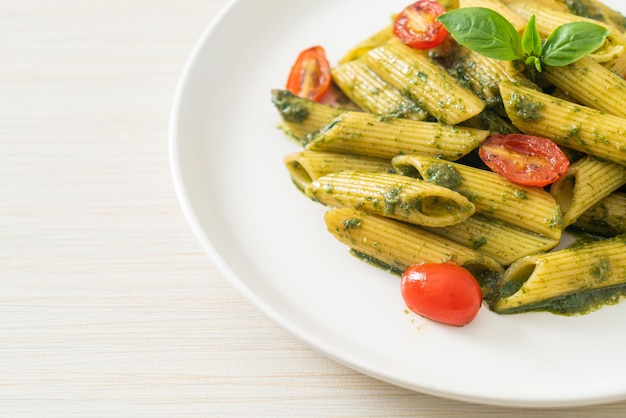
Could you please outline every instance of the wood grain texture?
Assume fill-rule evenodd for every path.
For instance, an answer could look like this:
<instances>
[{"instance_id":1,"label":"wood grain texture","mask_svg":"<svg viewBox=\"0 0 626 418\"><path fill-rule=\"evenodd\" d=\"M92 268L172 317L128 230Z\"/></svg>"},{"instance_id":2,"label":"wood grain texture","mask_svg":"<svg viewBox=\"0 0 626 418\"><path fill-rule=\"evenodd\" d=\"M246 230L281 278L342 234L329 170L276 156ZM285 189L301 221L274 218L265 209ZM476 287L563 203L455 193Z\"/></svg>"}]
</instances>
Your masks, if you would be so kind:
<instances>
[{"instance_id":1,"label":"wood grain texture","mask_svg":"<svg viewBox=\"0 0 626 418\"><path fill-rule=\"evenodd\" d=\"M182 217L171 182L167 151L168 116L177 79L193 44L226 0L50 0L0 1L0 139L0 417L124 417L286 416L345 417L415 416L424 417L516 417L625 416L626 403L569 410L529 411L467 404L419 394L367 377L329 360L282 330L237 294L203 254Z\"/></svg>"}]
</instances>

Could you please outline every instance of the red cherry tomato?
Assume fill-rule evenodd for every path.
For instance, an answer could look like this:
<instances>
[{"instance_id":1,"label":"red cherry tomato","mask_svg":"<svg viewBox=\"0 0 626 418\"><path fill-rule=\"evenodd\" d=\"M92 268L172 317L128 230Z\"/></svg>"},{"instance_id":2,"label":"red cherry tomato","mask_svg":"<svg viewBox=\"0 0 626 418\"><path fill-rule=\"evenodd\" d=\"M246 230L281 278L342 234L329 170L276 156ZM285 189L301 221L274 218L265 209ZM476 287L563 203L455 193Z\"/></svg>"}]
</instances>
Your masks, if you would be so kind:
<instances>
[{"instance_id":1,"label":"red cherry tomato","mask_svg":"<svg viewBox=\"0 0 626 418\"><path fill-rule=\"evenodd\" d=\"M511 181L522 185L543 187L558 180L569 168L570 162L558 146L552 141L546 138L522 134L497 134L489 137L482 143L479 149L479 156L489 168Z\"/></svg>"},{"instance_id":2,"label":"red cherry tomato","mask_svg":"<svg viewBox=\"0 0 626 418\"><path fill-rule=\"evenodd\" d=\"M420 315L441 323L457 326L462 326L473 320L479 311L482 301L482 292L479 284L470 272L456 264L450 263L424 264L410 266L403 274L401 280L401 290L404 301L410 310Z\"/></svg>"},{"instance_id":3,"label":"red cherry tomato","mask_svg":"<svg viewBox=\"0 0 626 418\"><path fill-rule=\"evenodd\" d=\"M286 85L286 89L297 96L316 101L320 100L329 89L331 84L330 66L325 54L325 50L319 46L314 46L301 52L291 69Z\"/></svg>"},{"instance_id":4,"label":"red cherry tomato","mask_svg":"<svg viewBox=\"0 0 626 418\"><path fill-rule=\"evenodd\" d=\"M420 0L405 8L396 18L394 22L393 31L394 35L407 45L417 49L428 49L433 48L442 43L448 34L443 24L435 19L440 15L446 12L445 8L435 1L425 0Z\"/></svg>"}]
</instances>

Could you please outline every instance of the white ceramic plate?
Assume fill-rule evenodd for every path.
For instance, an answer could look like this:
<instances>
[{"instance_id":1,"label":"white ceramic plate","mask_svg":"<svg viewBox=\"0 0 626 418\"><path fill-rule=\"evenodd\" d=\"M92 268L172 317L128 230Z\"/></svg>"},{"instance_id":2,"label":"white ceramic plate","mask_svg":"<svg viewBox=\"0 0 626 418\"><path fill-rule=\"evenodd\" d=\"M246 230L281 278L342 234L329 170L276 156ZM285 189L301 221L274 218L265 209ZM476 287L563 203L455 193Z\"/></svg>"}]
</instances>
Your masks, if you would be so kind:
<instances>
[{"instance_id":1,"label":"white ceramic plate","mask_svg":"<svg viewBox=\"0 0 626 418\"><path fill-rule=\"evenodd\" d=\"M403 0L368 2L352 0L241 0L230 3L200 38L184 70L174 103L171 120L171 159L175 184L185 214L207 254L239 291L284 328L335 360L364 373L399 386L442 397L487 404L531 407L568 406L607 402L626 398L626 364L624 357L626 342L626 302L582 317L564 317L541 313L499 316L483 308L474 322L462 329L440 325L405 312L397 278L357 260L325 230L322 206L304 198L293 186L281 158L299 148L278 129L279 117L269 98L271 88L283 88L289 69L301 49L318 44L325 46L331 63L335 63L348 48L388 23L391 14L409 4ZM617 6L617 0L605 2Z\"/></svg>"}]
</instances>

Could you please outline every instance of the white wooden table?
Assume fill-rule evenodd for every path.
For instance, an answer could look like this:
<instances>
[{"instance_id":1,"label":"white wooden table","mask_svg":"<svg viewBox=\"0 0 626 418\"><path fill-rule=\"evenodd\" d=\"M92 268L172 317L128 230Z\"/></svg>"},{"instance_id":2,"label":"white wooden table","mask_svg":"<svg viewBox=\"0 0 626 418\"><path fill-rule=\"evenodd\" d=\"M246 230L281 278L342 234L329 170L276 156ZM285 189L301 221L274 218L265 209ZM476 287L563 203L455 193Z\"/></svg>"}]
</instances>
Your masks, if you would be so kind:
<instances>
[{"instance_id":1,"label":"white wooden table","mask_svg":"<svg viewBox=\"0 0 626 418\"><path fill-rule=\"evenodd\" d=\"M334 363L288 334L237 294L203 254L181 214L170 177L167 149L168 116L177 79L195 40L227 0L0 0L0 385L0 417L68 417L89 416L130 417L285 416L326 416L513 417L626 416L626 402L571 410L532 411L481 406L436 398L391 386Z\"/></svg>"}]
</instances>

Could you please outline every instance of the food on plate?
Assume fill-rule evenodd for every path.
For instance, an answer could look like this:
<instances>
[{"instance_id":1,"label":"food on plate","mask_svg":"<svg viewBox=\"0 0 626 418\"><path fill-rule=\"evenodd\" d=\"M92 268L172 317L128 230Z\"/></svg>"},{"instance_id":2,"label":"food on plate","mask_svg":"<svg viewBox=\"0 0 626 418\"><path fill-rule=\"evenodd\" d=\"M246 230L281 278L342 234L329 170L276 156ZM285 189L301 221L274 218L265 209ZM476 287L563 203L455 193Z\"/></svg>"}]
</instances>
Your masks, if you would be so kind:
<instances>
[{"instance_id":1,"label":"food on plate","mask_svg":"<svg viewBox=\"0 0 626 418\"><path fill-rule=\"evenodd\" d=\"M515 183L530 186L544 187L553 183L562 177L570 166L570 161L557 145L552 141L546 138L522 134L493 134L479 146L479 155L483 162L493 171Z\"/></svg>"},{"instance_id":2,"label":"food on plate","mask_svg":"<svg viewBox=\"0 0 626 418\"><path fill-rule=\"evenodd\" d=\"M303 147L283 159L293 182L304 195L327 208L324 218L329 233L360 257L400 275L402 297L410 311L444 324L463 326L474 320L482 304L499 315L541 310L565 315L586 314L608 304L617 303L626 293L626 107L615 104L626 101L626 39L621 14L598 3L593 19L563 2L552 8L539 1L461 0L457 4L421 0L406 6L382 29L354 45L337 63L329 64L322 47L309 48L300 55L289 76L286 90L272 90L272 100L281 117L284 130ZM335 104L328 99L335 89L345 101Z\"/></svg>"},{"instance_id":3,"label":"food on plate","mask_svg":"<svg viewBox=\"0 0 626 418\"><path fill-rule=\"evenodd\" d=\"M401 291L403 299L409 309L427 318L446 324L456 326L462 326L472 321L478 313L482 302L482 293L481 288L475 278L470 272L454 263L438 263L413 265L406 269L401 277Z\"/></svg>"},{"instance_id":4,"label":"food on plate","mask_svg":"<svg viewBox=\"0 0 626 418\"><path fill-rule=\"evenodd\" d=\"M315 101L319 101L327 92L331 85L330 66L326 57L325 50L320 46L315 46L304 50L300 53L291 69L286 85L286 89L297 96Z\"/></svg>"}]
</instances>

